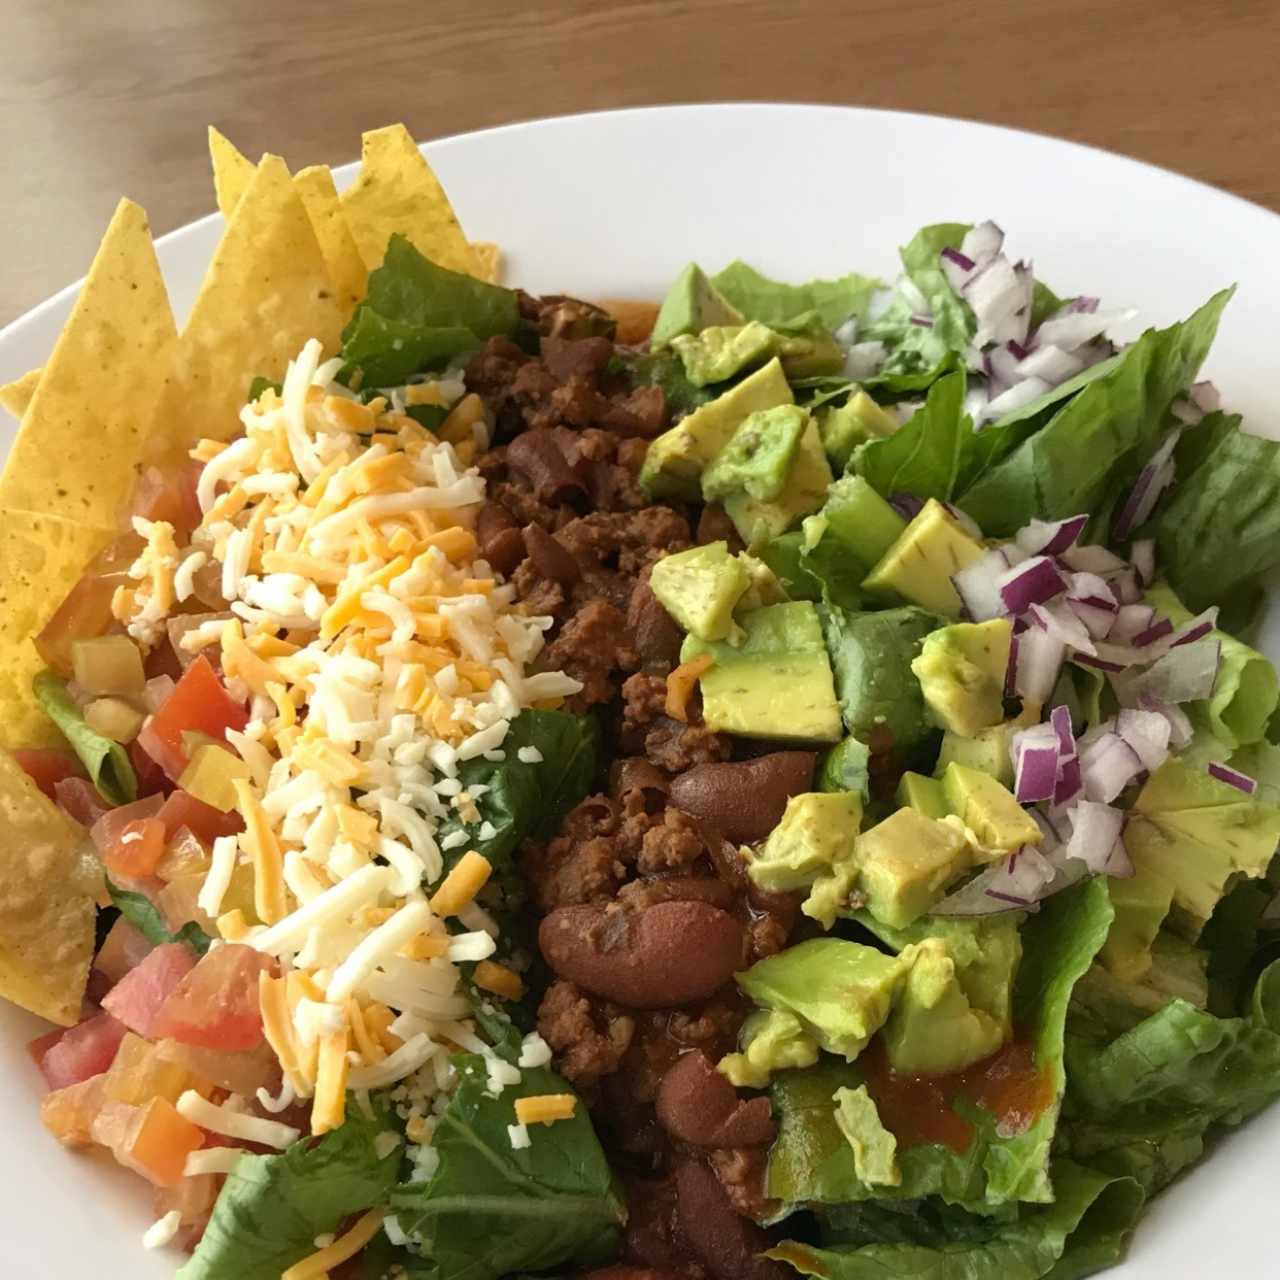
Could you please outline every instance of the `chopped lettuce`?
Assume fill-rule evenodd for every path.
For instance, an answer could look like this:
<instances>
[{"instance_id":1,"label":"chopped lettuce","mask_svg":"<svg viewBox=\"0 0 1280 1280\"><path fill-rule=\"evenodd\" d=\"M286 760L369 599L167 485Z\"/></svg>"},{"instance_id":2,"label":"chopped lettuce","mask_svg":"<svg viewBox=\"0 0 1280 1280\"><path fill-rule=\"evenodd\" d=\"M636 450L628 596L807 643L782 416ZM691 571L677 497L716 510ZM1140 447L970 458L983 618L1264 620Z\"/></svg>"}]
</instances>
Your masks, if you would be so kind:
<instances>
[{"instance_id":1,"label":"chopped lettuce","mask_svg":"<svg viewBox=\"0 0 1280 1280\"><path fill-rule=\"evenodd\" d=\"M52 671L46 670L37 675L33 683L35 697L51 720L62 733L83 764L100 795L113 807L134 801L137 793L137 780L127 751L122 745L96 732L88 726L81 709L70 696L66 681Z\"/></svg>"},{"instance_id":2,"label":"chopped lettuce","mask_svg":"<svg viewBox=\"0 0 1280 1280\"><path fill-rule=\"evenodd\" d=\"M933 319L932 329L937 337L952 351L961 352L966 350L975 333L976 325L973 314L968 305L953 289L942 267L941 254L943 249L959 247L970 228L969 224L943 223L923 227L899 253L907 275L928 303Z\"/></svg>"},{"instance_id":3,"label":"chopped lettuce","mask_svg":"<svg viewBox=\"0 0 1280 1280\"><path fill-rule=\"evenodd\" d=\"M832 280L816 279L799 286L773 281L738 259L710 279L717 291L747 319L759 321L781 332L810 332L816 322L822 329L833 330L851 317L862 319L874 294L881 286L881 281L854 273Z\"/></svg>"}]
</instances>

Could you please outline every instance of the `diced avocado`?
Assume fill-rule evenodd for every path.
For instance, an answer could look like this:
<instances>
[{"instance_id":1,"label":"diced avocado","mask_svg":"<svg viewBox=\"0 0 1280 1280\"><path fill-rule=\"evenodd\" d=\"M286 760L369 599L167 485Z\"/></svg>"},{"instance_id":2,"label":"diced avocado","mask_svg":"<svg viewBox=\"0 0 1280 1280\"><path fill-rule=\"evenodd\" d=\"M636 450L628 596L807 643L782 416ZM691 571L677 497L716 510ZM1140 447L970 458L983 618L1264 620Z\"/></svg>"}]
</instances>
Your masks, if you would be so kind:
<instances>
[{"instance_id":1,"label":"diced avocado","mask_svg":"<svg viewBox=\"0 0 1280 1280\"><path fill-rule=\"evenodd\" d=\"M820 600L822 596L821 584L801 563L803 532L796 530L779 536L761 545L756 551L756 555L773 571L791 600Z\"/></svg>"},{"instance_id":2,"label":"diced avocado","mask_svg":"<svg viewBox=\"0 0 1280 1280\"><path fill-rule=\"evenodd\" d=\"M795 402L780 362L774 359L712 401L700 406L671 428L650 443L640 475L640 485L654 498L673 497L691 501L700 500L700 477L703 469L728 441L744 419L753 412Z\"/></svg>"},{"instance_id":3,"label":"diced avocado","mask_svg":"<svg viewBox=\"0 0 1280 1280\"><path fill-rule=\"evenodd\" d=\"M818 786L821 791L848 791L856 793L864 803L869 799L869 748L856 737L849 736L828 751L821 760L818 772Z\"/></svg>"},{"instance_id":4,"label":"diced avocado","mask_svg":"<svg viewBox=\"0 0 1280 1280\"><path fill-rule=\"evenodd\" d=\"M996 1052L1005 1041L1006 1028L983 1010L973 1008L959 980L955 963L939 939L928 939L903 952L902 959L911 961L910 971L883 1033L889 1064L896 1073L906 1075L932 1075L958 1072Z\"/></svg>"},{"instance_id":5,"label":"diced avocado","mask_svg":"<svg viewBox=\"0 0 1280 1280\"><path fill-rule=\"evenodd\" d=\"M726 639L733 631L733 610L751 584L749 570L729 552L727 542L719 541L665 556L654 565L650 580L651 589L661 604L684 630L704 640L713 641Z\"/></svg>"},{"instance_id":6,"label":"diced avocado","mask_svg":"<svg viewBox=\"0 0 1280 1280\"><path fill-rule=\"evenodd\" d=\"M882 1125L876 1106L865 1085L855 1089L844 1087L837 1090L833 1099L835 1105L834 1116L836 1124L853 1151L855 1172L859 1181L869 1186L900 1186L902 1178L896 1159L897 1139Z\"/></svg>"},{"instance_id":7,"label":"diced avocado","mask_svg":"<svg viewBox=\"0 0 1280 1280\"><path fill-rule=\"evenodd\" d=\"M682 334L671 339L671 345L681 359L687 379L696 386L705 386L726 381L745 369L761 364L778 353L778 338L768 327L757 321L752 321L744 325L706 327L696 334Z\"/></svg>"},{"instance_id":8,"label":"diced avocado","mask_svg":"<svg viewBox=\"0 0 1280 1280\"><path fill-rule=\"evenodd\" d=\"M828 406L818 412L819 429L823 444L834 470L840 472L844 470L855 447L872 439L887 437L899 428L899 421L892 413L878 405L865 391L857 389L842 406Z\"/></svg>"},{"instance_id":9,"label":"diced avocado","mask_svg":"<svg viewBox=\"0 0 1280 1280\"><path fill-rule=\"evenodd\" d=\"M723 505L747 547L752 550L783 533L804 516L818 510L824 503L832 477L815 425L810 418L805 426L782 492L772 501L755 498L745 493L736 493L726 498Z\"/></svg>"},{"instance_id":10,"label":"diced avocado","mask_svg":"<svg viewBox=\"0 0 1280 1280\"><path fill-rule=\"evenodd\" d=\"M750 879L759 887L772 893L808 887L822 873L829 870L837 860L851 856L862 818L862 804L859 795L849 791L802 793L788 799L782 819L763 844L750 858L747 869Z\"/></svg>"},{"instance_id":11,"label":"diced avocado","mask_svg":"<svg viewBox=\"0 0 1280 1280\"><path fill-rule=\"evenodd\" d=\"M977 623L956 623L936 630L925 638L920 655L910 667L920 682L923 696L935 722L948 731L971 737L1003 720L1003 698L1011 648L1012 624L1007 618Z\"/></svg>"},{"instance_id":12,"label":"diced avocado","mask_svg":"<svg viewBox=\"0 0 1280 1280\"><path fill-rule=\"evenodd\" d=\"M962 602L951 580L953 575L982 556L985 550L981 543L967 532L936 499L930 499L867 577L862 585L869 592L891 598L898 597L947 617L958 618L962 611Z\"/></svg>"},{"instance_id":13,"label":"diced avocado","mask_svg":"<svg viewBox=\"0 0 1280 1280\"><path fill-rule=\"evenodd\" d=\"M938 625L939 618L922 610L908 607L861 614L835 607L819 610L833 667L844 725L852 735L877 746L887 739L899 757L932 733L925 716L924 698L910 666L924 637Z\"/></svg>"},{"instance_id":14,"label":"diced avocado","mask_svg":"<svg viewBox=\"0 0 1280 1280\"><path fill-rule=\"evenodd\" d=\"M808 411L794 405L784 405L750 414L706 467L700 480L704 499L709 502L721 500L736 494L745 494L764 501L773 501L783 493L803 434L809 422Z\"/></svg>"},{"instance_id":15,"label":"diced avocado","mask_svg":"<svg viewBox=\"0 0 1280 1280\"><path fill-rule=\"evenodd\" d=\"M831 484L823 509L803 521L802 563L823 585L826 601L847 608L861 608L862 581L906 527L906 521L861 477L845 477Z\"/></svg>"},{"instance_id":16,"label":"diced avocado","mask_svg":"<svg viewBox=\"0 0 1280 1280\"><path fill-rule=\"evenodd\" d=\"M1040 844L1044 835L1029 812L1020 806L1011 792L992 776L957 763L951 763L943 774L942 783L951 810L974 835L981 846L976 856L985 861L1008 855L1024 845Z\"/></svg>"},{"instance_id":17,"label":"diced avocado","mask_svg":"<svg viewBox=\"0 0 1280 1280\"><path fill-rule=\"evenodd\" d=\"M715 664L700 677L704 722L709 730L751 737L798 741L835 742L842 735L831 670L815 606L808 602L793 602L760 608L744 615L740 622L746 636L738 647L722 642L705 642L692 635L686 638L681 652L682 662L710 652Z\"/></svg>"},{"instance_id":18,"label":"diced avocado","mask_svg":"<svg viewBox=\"0 0 1280 1280\"><path fill-rule=\"evenodd\" d=\"M740 1033L741 1052L728 1055L719 1062L717 1069L739 1088L761 1089L768 1086L772 1074L779 1071L812 1066L818 1060L819 1048L817 1039L806 1030L797 1015L784 1010L758 1010L747 1017Z\"/></svg>"},{"instance_id":19,"label":"diced avocado","mask_svg":"<svg viewBox=\"0 0 1280 1280\"><path fill-rule=\"evenodd\" d=\"M735 977L738 984L751 999L764 1008L792 1013L824 1049L853 1061L885 1022L909 964L869 946L834 938L820 938L803 942L762 960Z\"/></svg>"},{"instance_id":20,"label":"diced avocado","mask_svg":"<svg viewBox=\"0 0 1280 1280\"><path fill-rule=\"evenodd\" d=\"M950 813L943 787L939 780L908 771L901 776L896 795L899 805L910 808L931 819L940 820Z\"/></svg>"},{"instance_id":21,"label":"diced avocado","mask_svg":"<svg viewBox=\"0 0 1280 1280\"><path fill-rule=\"evenodd\" d=\"M929 910L942 897L947 886L971 865L970 845L956 826L930 818L910 808L900 809L858 838L856 852L860 889L865 896L867 909L879 920L894 928L905 928Z\"/></svg>"},{"instance_id":22,"label":"diced avocado","mask_svg":"<svg viewBox=\"0 0 1280 1280\"><path fill-rule=\"evenodd\" d=\"M741 313L722 296L699 266L691 263L680 273L665 297L650 337L651 348L663 347L680 334L695 334L708 326L741 325L744 319Z\"/></svg>"},{"instance_id":23,"label":"diced avocado","mask_svg":"<svg viewBox=\"0 0 1280 1280\"><path fill-rule=\"evenodd\" d=\"M842 371L845 361L845 354L830 333L815 333L777 335L777 350L788 376L797 379L835 374Z\"/></svg>"},{"instance_id":24,"label":"diced avocado","mask_svg":"<svg viewBox=\"0 0 1280 1280\"><path fill-rule=\"evenodd\" d=\"M789 596L773 570L765 561L746 552L741 552L735 557L748 575L749 585L736 606L737 611L744 613L761 607L788 602Z\"/></svg>"},{"instance_id":25,"label":"diced avocado","mask_svg":"<svg viewBox=\"0 0 1280 1280\"><path fill-rule=\"evenodd\" d=\"M940 778L950 764L957 763L990 775L1007 788L1012 788L1015 780L1011 753L1011 738L1020 728L1013 722L1003 722L970 736L963 736L948 729L944 734L934 774Z\"/></svg>"}]
</instances>

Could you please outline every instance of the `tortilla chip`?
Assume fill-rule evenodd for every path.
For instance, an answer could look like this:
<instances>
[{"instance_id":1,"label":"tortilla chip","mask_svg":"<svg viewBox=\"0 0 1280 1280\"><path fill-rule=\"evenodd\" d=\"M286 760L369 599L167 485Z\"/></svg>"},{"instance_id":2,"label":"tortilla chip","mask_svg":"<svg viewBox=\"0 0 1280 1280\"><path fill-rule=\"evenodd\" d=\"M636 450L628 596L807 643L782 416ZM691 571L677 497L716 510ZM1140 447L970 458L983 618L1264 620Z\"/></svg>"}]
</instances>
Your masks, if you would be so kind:
<instances>
[{"instance_id":1,"label":"tortilla chip","mask_svg":"<svg viewBox=\"0 0 1280 1280\"><path fill-rule=\"evenodd\" d=\"M8 752L0 751L0 995L54 1022L68 1027L79 1021L95 938L94 863L86 851L86 833L46 798Z\"/></svg>"},{"instance_id":2,"label":"tortilla chip","mask_svg":"<svg viewBox=\"0 0 1280 1280\"><path fill-rule=\"evenodd\" d=\"M0 387L0 405L14 417L21 420L34 395L43 372L41 367L28 372L12 382Z\"/></svg>"},{"instance_id":3,"label":"tortilla chip","mask_svg":"<svg viewBox=\"0 0 1280 1280\"><path fill-rule=\"evenodd\" d=\"M179 342L157 414L156 436L173 448L188 448L203 436L226 441L242 431L239 415L254 376L281 379L288 364L310 338L318 338L329 355L337 351L346 313L337 296L311 223L282 158L265 155L248 189L237 205L212 262Z\"/></svg>"},{"instance_id":4,"label":"tortilla chip","mask_svg":"<svg viewBox=\"0 0 1280 1280\"><path fill-rule=\"evenodd\" d=\"M473 242L471 247L477 263L479 277L487 282L496 284L501 282L503 267L501 249L497 244L490 242Z\"/></svg>"},{"instance_id":5,"label":"tortilla chip","mask_svg":"<svg viewBox=\"0 0 1280 1280\"><path fill-rule=\"evenodd\" d=\"M216 199L220 213L229 221L241 197L254 177L255 167L230 141L211 125L208 131L208 144L213 169Z\"/></svg>"},{"instance_id":6,"label":"tortilla chip","mask_svg":"<svg viewBox=\"0 0 1280 1280\"><path fill-rule=\"evenodd\" d=\"M294 175L294 185L308 213L332 280L342 302L349 313L366 294L368 272L344 214L330 170L325 166L311 166Z\"/></svg>"},{"instance_id":7,"label":"tortilla chip","mask_svg":"<svg viewBox=\"0 0 1280 1280\"><path fill-rule=\"evenodd\" d=\"M119 534L117 528L88 525L50 515L0 508L0 709L0 744L8 747L63 745L60 735L36 702L31 689L32 679L45 666L32 641L84 572L93 557Z\"/></svg>"},{"instance_id":8,"label":"tortilla chip","mask_svg":"<svg viewBox=\"0 0 1280 1280\"><path fill-rule=\"evenodd\" d=\"M342 202L352 232L369 271L381 265L392 232L403 233L425 257L443 267L479 277L483 273L441 185L404 125L395 125L363 134L362 169L356 181L343 193Z\"/></svg>"},{"instance_id":9,"label":"tortilla chip","mask_svg":"<svg viewBox=\"0 0 1280 1280\"><path fill-rule=\"evenodd\" d=\"M45 368L0 479L0 507L57 516L98 528L115 526L133 490L139 466L149 449L146 434L177 339L174 322L144 210L126 199L117 208L76 303Z\"/></svg>"}]
</instances>

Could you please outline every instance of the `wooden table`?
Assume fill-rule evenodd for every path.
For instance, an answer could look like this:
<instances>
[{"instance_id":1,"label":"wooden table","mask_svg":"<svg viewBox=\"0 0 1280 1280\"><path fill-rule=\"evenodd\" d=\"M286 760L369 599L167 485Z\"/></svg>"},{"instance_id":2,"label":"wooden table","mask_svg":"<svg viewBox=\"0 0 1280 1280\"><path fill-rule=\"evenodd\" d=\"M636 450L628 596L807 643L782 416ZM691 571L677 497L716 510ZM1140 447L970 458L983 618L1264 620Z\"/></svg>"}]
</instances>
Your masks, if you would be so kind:
<instances>
[{"instance_id":1,"label":"wooden table","mask_svg":"<svg viewBox=\"0 0 1280 1280\"><path fill-rule=\"evenodd\" d=\"M737 99L819 101L905 108L1002 122L1096 144L1165 165L1280 209L1280 4L1275 0L1075 0L1070 6L1035 0L735 0L495 3L490 0L342 0L0 0L0 158L5 176L0 211L0 324L83 273L119 193L145 204L158 234L213 209L203 126L215 122L249 154L278 150L294 165L356 158L359 130L401 119L422 139L542 115L648 103Z\"/></svg>"}]
</instances>

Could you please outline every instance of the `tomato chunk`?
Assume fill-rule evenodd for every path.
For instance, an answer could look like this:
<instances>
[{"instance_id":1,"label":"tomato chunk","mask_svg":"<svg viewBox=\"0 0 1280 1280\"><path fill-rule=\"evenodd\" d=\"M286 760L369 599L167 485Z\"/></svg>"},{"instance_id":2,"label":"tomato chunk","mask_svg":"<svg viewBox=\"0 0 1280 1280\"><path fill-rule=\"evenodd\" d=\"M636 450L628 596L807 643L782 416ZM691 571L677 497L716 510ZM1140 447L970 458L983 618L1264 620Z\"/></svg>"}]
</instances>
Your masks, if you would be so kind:
<instances>
[{"instance_id":1,"label":"tomato chunk","mask_svg":"<svg viewBox=\"0 0 1280 1280\"><path fill-rule=\"evenodd\" d=\"M183 943L166 943L155 948L104 997L103 1007L129 1029L148 1039L155 1038L154 1028L162 1009L171 995L195 965L193 951Z\"/></svg>"},{"instance_id":2,"label":"tomato chunk","mask_svg":"<svg viewBox=\"0 0 1280 1280\"><path fill-rule=\"evenodd\" d=\"M139 797L146 797L167 792L171 785L163 770L139 744L136 738L126 747L137 779Z\"/></svg>"},{"instance_id":3,"label":"tomato chunk","mask_svg":"<svg viewBox=\"0 0 1280 1280\"><path fill-rule=\"evenodd\" d=\"M179 1113L173 1104L161 1097L155 1097L133 1117L120 1143L115 1148L116 1158L120 1163L145 1177L157 1186L175 1186L183 1179L187 1156L202 1146L204 1136L202 1130Z\"/></svg>"},{"instance_id":4,"label":"tomato chunk","mask_svg":"<svg viewBox=\"0 0 1280 1280\"><path fill-rule=\"evenodd\" d=\"M90 828L105 814L110 811L111 806L104 801L90 781L81 777L69 777L56 782L54 789L56 802L66 815L83 826Z\"/></svg>"},{"instance_id":5,"label":"tomato chunk","mask_svg":"<svg viewBox=\"0 0 1280 1280\"><path fill-rule=\"evenodd\" d=\"M93 970L101 975L113 986L121 981L127 973L139 965L153 949L153 945L125 917L119 916L107 934L93 961Z\"/></svg>"},{"instance_id":6,"label":"tomato chunk","mask_svg":"<svg viewBox=\"0 0 1280 1280\"><path fill-rule=\"evenodd\" d=\"M132 513L149 520L159 520L173 525L177 539L180 545L189 539L191 533L201 521L202 515L197 496L197 485L203 465L198 462L187 460L169 470L150 465L143 473L136 486L132 503Z\"/></svg>"},{"instance_id":7,"label":"tomato chunk","mask_svg":"<svg viewBox=\"0 0 1280 1280\"><path fill-rule=\"evenodd\" d=\"M71 752L56 748L19 748L11 751L16 761L50 800L57 801L56 785L65 779L84 776L83 769L77 757Z\"/></svg>"},{"instance_id":8,"label":"tomato chunk","mask_svg":"<svg viewBox=\"0 0 1280 1280\"><path fill-rule=\"evenodd\" d=\"M92 1126L103 1105L105 1076L101 1074L46 1094L41 1103L40 1114L43 1124L64 1145L74 1148L88 1147L92 1141Z\"/></svg>"},{"instance_id":9,"label":"tomato chunk","mask_svg":"<svg viewBox=\"0 0 1280 1280\"><path fill-rule=\"evenodd\" d=\"M72 1028L44 1036L32 1042L30 1049L50 1089L59 1090L77 1084L105 1071L110 1067L127 1028L109 1012L102 1012L89 1017Z\"/></svg>"},{"instance_id":10,"label":"tomato chunk","mask_svg":"<svg viewBox=\"0 0 1280 1280\"><path fill-rule=\"evenodd\" d=\"M167 840L172 840L179 829L185 827L206 845L211 845L218 836L239 834L245 827L240 815L234 811L224 813L183 791L179 788L168 797L158 815L165 827Z\"/></svg>"},{"instance_id":11,"label":"tomato chunk","mask_svg":"<svg viewBox=\"0 0 1280 1280\"><path fill-rule=\"evenodd\" d=\"M170 1038L184 1044L227 1050L251 1050L261 1044L264 1037L258 990L259 973L272 967L271 960L247 945L231 944L212 949L184 978L167 1000L152 1025L155 1036Z\"/></svg>"},{"instance_id":12,"label":"tomato chunk","mask_svg":"<svg viewBox=\"0 0 1280 1280\"><path fill-rule=\"evenodd\" d=\"M244 730L248 719L246 709L229 695L206 658L200 656L188 667L169 698L143 728L138 737L139 744L160 766L172 781L177 782L190 759L183 741L183 733L190 731L201 733L219 742L224 741L227 729Z\"/></svg>"}]
</instances>

